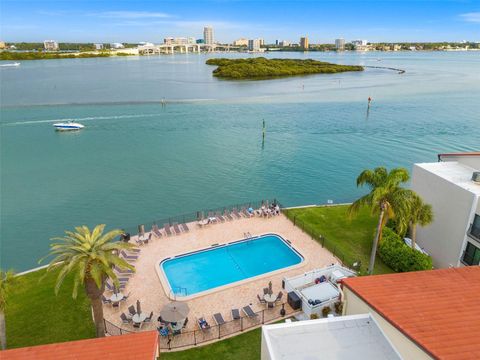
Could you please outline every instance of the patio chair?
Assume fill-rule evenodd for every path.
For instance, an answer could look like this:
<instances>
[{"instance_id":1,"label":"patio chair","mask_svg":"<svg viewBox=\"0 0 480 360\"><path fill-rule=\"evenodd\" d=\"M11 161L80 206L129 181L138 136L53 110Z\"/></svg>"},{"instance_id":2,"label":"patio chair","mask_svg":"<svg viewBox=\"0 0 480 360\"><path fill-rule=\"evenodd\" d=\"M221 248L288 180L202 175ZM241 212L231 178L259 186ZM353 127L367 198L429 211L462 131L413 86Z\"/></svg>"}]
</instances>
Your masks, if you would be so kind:
<instances>
[{"instance_id":1,"label":"patio chair","mask_svg":"<svg viewBox=\"0 0 480 360\"><path fill-rule=\"evenodd\" d=\"M217 313L213 315L214 321L215 321L217 325L221 325L225 324L225 321L222 315L220 314L222 313Z\"/></svg>"},{"instance_id":2,"label":"patio chair","mask_svg":"<svg viewBox=\"0 0 480 360\"><path fill-rule=\"evenodd\" d=\"M242 218L246 216L241 212L239 212L237 208L235 208L233 210L233 214L238 218Z\"/></svg>"},{"instance_id":3,"label":"patio chair","mask_svg":"<svg viewBox=\"0 0 480 360\"><path fill-rule=\"evenodd\" d=\"M128 293L128 294L123 297L120 301L122 302L126 302L126 301L130 296L131 292Z\"/></svg>"},{"instance_id":4,"label":"patio chair","mask_svg":"<svg viewBox=\"0 0 480 360\"><path fill-rule=\"evenodd\" d=\"M128 307L128 309L130 316L134 316L136 314L136 310L134 306L132 305Z\"/></svg>"},{"instance_id":5,"label":"patio chair","mask_svg":"<svg viewBox=\"0 0 480 360\"><path fill-rule=\"evenodd\" d=\"M225 218L221 215L220 211L217 211L215 215L215 217L218 219L216 220L223 223L224 221L225 223Z\"/></svg>"},{"instance_id":6,"label":"patio chair","mask_svg":"<svg viewBox=\"0 0 480 360\"><path fill-rule=\"evenodd\" d=\"M254 317L258 316L258 314L254 312L252 308L248 305L242 308L242 309L246 316L250 318L254 318Z\"/></svg>"},{"instance_id":7,"label":"patio chair","mask_svg":"<svg viewBox=\"0 0 480 360\"><path fill-rule=\"evenodd\" d=\"M102 297L102 303L105 304L111 304L111 300L106 298L103 294Z\"/></svg>"},{"instance_id":8,"label":"patio chair","mask_svg":"<svg viewBox=\"0 0 480 360\"><path fill-rule=\"evenodd\" d=\"M225 208L223 216L226 220L230 221L233 220L233 217L229 214L227 210Z\"/></svg>"},{"instance_id":9,"label":"patio chair","mask_svg":"<svg viewBox=\"0 0 480 360\"><path fill-rule=\"evenodd\" d=\"M144 322L148 323L151 322L153 315L153 310L147 318L145 318Z\"/></svg>"},{"instance_id":10,"label":"patio chair","mask_svg":"<svg viewBox=\"0 0 480 360\"><path fill-rule=\"evenodd\" d=\"M115 308L119 308L120 304L118 300L117 302L112 302L112 307Z\"/></svg>"},{"instance_id":11,"label":"patio chair","mask_svg":"<svg viewBox=\"0 0 480 360\"><path fill-rule=\"evenodd\" d=\"M128 318L125 314L126 313L122 313L120 316L121 319L123 324L129 324L131 321L132 320Z\"/></svg>"},{"instance_id":12,"label":"patio chair","mask_svg":"<svg viewBox=\"0 0 480 360\"><path fill-rule=\"evenodd\" d=\"M178 235L179 234L181 234L181 231L178 225L178 223L173 223L174 232Z\"/></svg>"},{"instance_id":13,"label":"patio chair","mask_svg":"<svg viewBox=\"0 0 480 360\"><path fill-rule=\"evenodd\" d=\"M135 240L136 244L140 246L144 245L144 241L139 239L139 237L135 238Z\"/></svg>"},{"instance_id":14,"label":"patio chair","mask_svg":"<svg viewBox=\"0 0 480 360\"><path fill-rule=\"evenodd\" d=\"M151 233L152 231L153 233L157 238L161 238L162 236L162 234L159 228L158 229L158 225L154 224L152 227Z\"/></svg>"},{"instance_id":15,"label":"patio chair","mask_svg":"<svg viewBox=\"0 0 480 360\"><path fill-rule=\"evenodd\" d=\"M238 309L232 309L231 312L233 321L234 320L239 320L240 318L240 313Z\"/></svg>"},{"instance_id":16,"label":"patio chair","mask_svg":"<svg viewBox=\"0 0 480 360\"><path fill-rule=\"evenodd\" d=\"M281 291L279 291L279 292L276 299L275 298L275 302L281 301L281 300L283 296L283 292Z\"/></svg>"},{"instance_id":17,"label":"patio chair","mask_svg":"<svg viewBox=\"0 0 480 360\"><path fill-rule=\"evenodd\" d=\"M158 327L157 330L161 336L167 337L169 334L169 328L167 327Z\"/></svg>"},{"instance_id":18,"label":"patio chair","mask_svg":"<svg viewBox=\"0 0 480 360\"><path fill-rule=\"evenodd\" d=\"M249 212L249 211L244 207L243 206L241 210L242 214L244 214L245 217L249 218L254 216L254 214Z\"/></svg>"},{"instance_id":19,"label":"patio chair","mask_svg":"<svg viewBox=\"0 0 480 360\"><path fill-rule=\"evenodd\" d=\"M167 236L171 236L172 234L170 226L170 224L164 224L164 230L167 235Z\"/></svg>"},{"instance_id":20,"label":"patio chair","mask_svg":"<svg viewBox=\"0 0 480 360\"><path fill-rule=\"evenodd\" d=\"M181 223L180 226L184 232L189 232L189 229L186 223Z\"/></svg>"},{"instance_id":21,"label":"patio chair","mask_svg":"<svg viewBox=\"0 0 480 360\"><path fill-rule=\"evenodd\" d=\"M257 297L259 301L261 304L265 304L266 302L266 300L260 297L261 296L257 294Z\"/></svg>"},{"instance_id":22,"label":"patio chair","mask_svg":"<svg viewBox=\"0 0 480 360\"><path fill-rule=\"evenodd\" d=\"M187 316L186 318L182 327L182 328L186 328L187 325L189 320Z\"/></svg>"},{"instance_id":23,"label":"patio chair","mask_svg":"<svg viewBox=\"0 0 480 360\"><path fill-rule=\"evenodd\" d=\"M108 290L113 292L115 289L114 285L110 284L112 283L106 282L105 285L107 289ZM123 290L125 288L126 284L127 283L121 282L120 285L117 290Z\"/></svg>"},{"instance_id":24,"label":"patio chair","mask_svg":"<svg viewBox=\"0 0 480 360\"><path fill-rule=\"evenodd\" d=\"M128 255L123 249L120 253L121 256L126 259L131 260L137 260L139 256L137 255Z\"/></svg>"},{"instance_id":25,"label":"patio chair","mask_svg":"<svg viewBox=\"0 0 480 360\"><path fill-rule=\"evenodd\" d=\"M206 321L204 317L202 317L198 319L197 322L201 331L206 330L210 328L210 326L207 321Z\"/></svg>"},{"instance_id":26,"label":"patio chair","mask_svg":"<svg viewBox=\"0 0 480 360\"><path fill-rule=\"evenodd\" d=\"M269 288L267 287L262 289L264 290L263 291L264 295L265 295L269 293Z\"/></svg>"}]
</instances>

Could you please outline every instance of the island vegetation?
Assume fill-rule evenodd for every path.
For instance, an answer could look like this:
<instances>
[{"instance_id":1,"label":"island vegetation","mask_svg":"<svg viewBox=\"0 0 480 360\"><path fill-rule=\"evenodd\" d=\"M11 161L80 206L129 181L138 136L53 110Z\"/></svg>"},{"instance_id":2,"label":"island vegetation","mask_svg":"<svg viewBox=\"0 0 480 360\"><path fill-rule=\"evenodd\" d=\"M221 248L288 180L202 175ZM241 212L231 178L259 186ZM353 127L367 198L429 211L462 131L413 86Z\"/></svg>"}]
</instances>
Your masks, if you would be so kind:
<instances>
[{"instance_id":1,"label":"island vegetation","mask_svg":"<svg viewBox=\"0 0 480 360\"><path fill-rule=\"evenodd\" d=\"M227 79L265 79L279 77L293 76L313 74L346 72L347 71L362 71L365 69L361 66L341 65L309 59L304 60L298 59L267 59L263 57L256 58L236 59L216 58L207 60L206 64L219 66L213 72L214 76Z\"/></svg>"},{"instance_id":2,"label":"island vegetation","mask_svg":"<svg viewBox=\"0 0 480 360\"><path fill-rule=\"evenodd\" d=\"M105 57L120 56L128 56L133 54L117 52L117 53L108 51L94 52L89 53L89 52L72 53L52 52L14 52L4 51L0 53L0 60L39 60L62 59L89 58Z\"/></svg>"}]
</instances>

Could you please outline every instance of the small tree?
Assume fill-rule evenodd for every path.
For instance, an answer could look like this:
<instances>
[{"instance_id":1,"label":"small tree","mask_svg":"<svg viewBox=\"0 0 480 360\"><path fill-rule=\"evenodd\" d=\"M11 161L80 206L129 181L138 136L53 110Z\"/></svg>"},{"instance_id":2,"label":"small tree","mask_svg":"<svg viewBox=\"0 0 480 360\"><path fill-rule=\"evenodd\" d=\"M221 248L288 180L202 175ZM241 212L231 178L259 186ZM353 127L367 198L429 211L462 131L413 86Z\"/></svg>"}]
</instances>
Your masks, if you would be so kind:
<instances>
[{"instance_id":1,"label":"small tree","mask_svg":"<svg viewBox=\"0 0 480 360\"><path fill-rule=\"evenodd\" d=\"M425 226L433 222L434 218L433 210L431 205L425 204L418 194L414 194L411 200L411 207L409 215L410 223L410 227L411 245L412 249L415 249L416 239L416 230L417 224Z\"/></svg>"},{"instance_id":2,"label":"small tree","mask_svg":"<svg viewBox=\"0 0 480 360\"><path fill-rule=\"evenodd\" d=\"M16 278L14 272L10 270L8 271L4 271L0 270L0 341L2 350L5 350L7 345L6 336L6 332L5 311L7 303L7 297L11 288L16 281Z\"/></svg>"},{"instance_id":3,"label":"small tree","mask_svg":"<svg viewBox=\"0 0 480 360\"><path fill-rule=\"evenodd\" d=\"M83 286L91 303L97 337L105 337L105 329L103 319L103 305L101 299L105 286L106 279L110 278L115 286L119 286L119 281L112 267L134 270L133 266L118 255L122 249L129 249L135 246L126 242L115 241L116 237L124 232L120 230L113 230L105 234L102 233L106 225L102 224L95 227L91 232L87 226L75 227L76 232L65 231L66 236L52 239L58 241L52 244L50 254L55 256L47 268L47 273L57 268L61 269L56 282L55 291L56 295L66 276L70 273L74 273L74 284L72 296L76 298L79 286Z\"/></svg>"}]
</instances>

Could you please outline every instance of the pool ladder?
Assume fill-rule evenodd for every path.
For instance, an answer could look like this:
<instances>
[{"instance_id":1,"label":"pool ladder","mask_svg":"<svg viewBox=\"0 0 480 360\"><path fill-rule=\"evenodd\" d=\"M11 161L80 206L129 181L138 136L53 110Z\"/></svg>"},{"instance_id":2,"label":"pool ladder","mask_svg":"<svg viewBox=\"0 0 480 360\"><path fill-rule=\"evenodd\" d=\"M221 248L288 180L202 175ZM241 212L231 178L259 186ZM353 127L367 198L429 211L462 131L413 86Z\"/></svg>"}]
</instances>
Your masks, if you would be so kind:
<instances>
[{"instance_id":1,"label":"pool ladder","mask_svg":"<svg viewBox=\"0 0 480 360\"><path fill-rule=\"evenodd\" d=\"M183 292L185 294L182 296L187 296L188 294L187 288L183 287L175 287L170 290L170 298L172 298L172 294L173 294L173 298L175 301L178 294L182 295Z\"/></svg>"}]
</instances>

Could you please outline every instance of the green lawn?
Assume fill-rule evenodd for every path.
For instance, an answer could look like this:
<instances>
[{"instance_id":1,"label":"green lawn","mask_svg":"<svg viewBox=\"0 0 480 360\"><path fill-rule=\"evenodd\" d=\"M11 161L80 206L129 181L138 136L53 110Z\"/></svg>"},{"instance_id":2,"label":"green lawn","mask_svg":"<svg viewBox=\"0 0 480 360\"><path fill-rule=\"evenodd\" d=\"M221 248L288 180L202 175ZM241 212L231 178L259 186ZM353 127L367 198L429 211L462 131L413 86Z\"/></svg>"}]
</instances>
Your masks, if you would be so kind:
<instances>
[{"instance_id":1,"label":"green lawn","mask_svg":"<svg viewBox=\"0 0 480 360\"><path fill-rule=\"evenodd\" d=\"M7 300L8 301L6 313L7 341L8 348L20 347L75 340L94 337L95 331L91 315L89 301L86 297L85 293L80 290L76 300L72 300L72 277L67 278L58 295L54 295L54 281L58 272L50 273L40 281L41 277L45 274L44 269L18 277L18 281Z\"/></svg>"},{"instance_id":2,"label":"green lawn","mask_svg":"<svg viewBox=\"0 0 480 360\"><path fill-rule=\"evenodd\" d=\"M351 265L354 262L360 260L362 265L362 270L365 270L368 266L372 243L377 223L377 218L371 215L369 209L362 209L359 214L351 219L347 218L347 205L338 205L338 206L318 207L295 209L285 211L286 215L291 219L296 219L297 226L301 227L305 226L305 231L311 234L313 233L316 239L321 234L325 239L325 247L336 254L343 255L346 263ZM384 263L377 256L374 273L377 274L394 272Z\"/></svg>"},{"instance_id":3,"label":"green lawn","mask_svg":"<svg viewBox=\"0 0 480 360\"><path fill-rule=\"evenodd\" d=\"M260 360L261 340L261 327L231 338L208 345L179 352L162 352L160 358L160 359L173 360L186 360L197 359L220 360Z\"/></svg>"}]
</instances>

